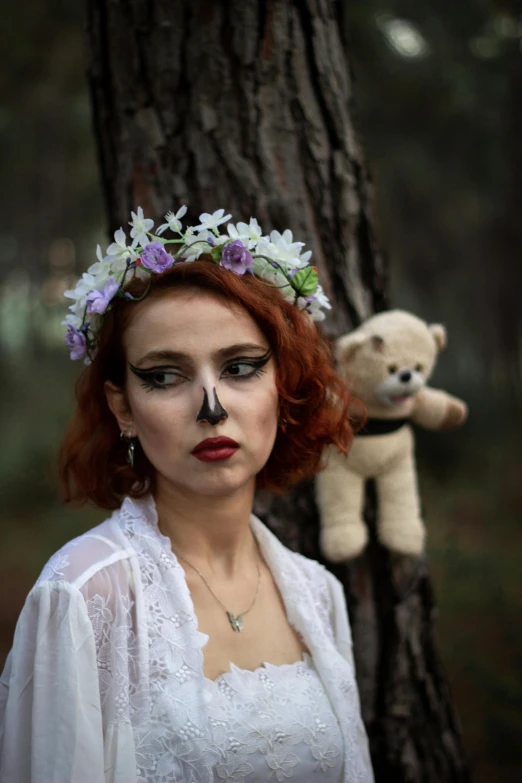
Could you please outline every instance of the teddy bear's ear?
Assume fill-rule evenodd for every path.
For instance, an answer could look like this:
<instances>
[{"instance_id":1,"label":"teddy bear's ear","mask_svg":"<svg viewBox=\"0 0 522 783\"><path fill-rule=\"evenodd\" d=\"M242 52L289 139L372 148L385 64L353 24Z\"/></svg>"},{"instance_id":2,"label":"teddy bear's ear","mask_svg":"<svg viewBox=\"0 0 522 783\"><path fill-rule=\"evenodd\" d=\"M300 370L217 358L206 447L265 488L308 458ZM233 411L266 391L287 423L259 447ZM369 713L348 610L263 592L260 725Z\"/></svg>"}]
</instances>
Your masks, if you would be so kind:
<instances>
[{"instance_id":1,"label":"teddy bear's ear","mask_svg":"<svg viewBox=\"0 0 522 783\"><path fill-rule=\"evenodd\" d=\"M439 352L446 346L447 342L446 330L444 326L440 324L431 324L428 328L434 339Z\"/></svg>"},{"instance_id":2,"label":"teddy bear's ear","mask_svg":"<svg viewBox=\"0 0 522 783\"><path fill-rule=\"evenodd\" d=\"M373 334L370 338L371 345L374 351L382 353L384 349L385 341L381 336Z\"/></svg>"},{"instance_id":3,"label":"teddy bear's ear","mask_svg":"<svg viewBox=\"0 0 522 783\"><path fill-rule=\"evenodd\" d=\"M367 336L359 332L353 332L339 338L336 342L335 347L335 356L338 361L349 360L353 355L367 340Z\"/></svg>"}]
</instances>

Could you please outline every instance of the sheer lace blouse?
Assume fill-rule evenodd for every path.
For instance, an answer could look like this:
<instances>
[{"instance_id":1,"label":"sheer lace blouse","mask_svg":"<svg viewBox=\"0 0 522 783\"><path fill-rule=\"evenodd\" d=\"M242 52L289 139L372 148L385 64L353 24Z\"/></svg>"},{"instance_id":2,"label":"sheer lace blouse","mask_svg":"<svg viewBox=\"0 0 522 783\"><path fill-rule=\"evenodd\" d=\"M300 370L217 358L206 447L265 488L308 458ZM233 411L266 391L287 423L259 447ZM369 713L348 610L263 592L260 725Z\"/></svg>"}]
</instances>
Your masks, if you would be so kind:
<instances>
[{"instance_id":1,"label":"sheer lace blouse","mask_svg":"<svg viewBox=\"0 0 522 783\"><path fill-rule=\"evenodd\" d=\"M251 517L251 527L282 597L290 624L298 631L311 655L305 661L285 667L264 666L254 672L243 672L235 667L212 683L203 676L203 648L209 637L198 631L197 620L183 570L158 526L154 500L150 497L140 501L129 499L106 521L66 545L51 558L28 597L17 624L13 646L0 681L0 783L213 783L218 780L251 783L293 777L303 783L314 780L373 783L367 738L361 716L353 662L351 638L342 585L321 565L285 548L257 517Z\"/></svg>"}]
</instances>

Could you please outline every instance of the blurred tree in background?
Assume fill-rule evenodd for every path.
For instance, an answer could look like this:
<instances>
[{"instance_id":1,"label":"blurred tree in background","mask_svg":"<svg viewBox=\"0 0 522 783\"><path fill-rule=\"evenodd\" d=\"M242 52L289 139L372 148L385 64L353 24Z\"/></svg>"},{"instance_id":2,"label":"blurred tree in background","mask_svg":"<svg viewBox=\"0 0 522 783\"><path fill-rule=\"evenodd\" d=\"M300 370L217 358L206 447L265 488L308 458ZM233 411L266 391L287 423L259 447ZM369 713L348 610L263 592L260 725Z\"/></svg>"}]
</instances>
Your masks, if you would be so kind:
<instances>
[{"instance_id":1,"label":"blurred tree in background","mask_svg":"<svg viewBox=\"0 0 522 783\"><path fill-rule=\"evenodd\" d=\"M376 182L382 243L389 254L393 306L406 307L425 319L445 322L450 344L440 359L435 382L470 402L472 416L463 431L445 434L419 433L417 439L422 493L428 530L428 553L438 598L440 639L462 723L465 744L480 783L520 781L522 773L521 720L522 707L521 552L520 412L521 392L521 228L518 208L521 185L521 29L518 4L491 0L428 1L344 0L343 21L354 70L359 127ZM5 656L22 602L46 558L65 541L100 520L94 510L75 512L61 507L52 475L54 452L70 410L72 384L78 369L61 346L62 292L93 260L93 248L106 240L84 71L82 2L51 0L43 6L34 0L22 0L8 9L9 22L0 28L3 57L0 110L1 200L0 245L0 324L2 525L1 530L0 639Z\"/></svg>"}]
</instances>

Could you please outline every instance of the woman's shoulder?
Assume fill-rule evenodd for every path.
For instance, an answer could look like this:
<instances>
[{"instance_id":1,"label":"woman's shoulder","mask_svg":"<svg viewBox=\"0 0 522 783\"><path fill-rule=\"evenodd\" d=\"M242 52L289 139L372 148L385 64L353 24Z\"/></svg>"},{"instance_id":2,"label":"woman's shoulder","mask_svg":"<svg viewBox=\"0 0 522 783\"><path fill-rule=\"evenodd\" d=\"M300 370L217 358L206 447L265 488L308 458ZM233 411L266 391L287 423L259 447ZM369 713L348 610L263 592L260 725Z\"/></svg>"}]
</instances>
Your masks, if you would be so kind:
<instances>
[{"instance_id":1,"label":"woman's shoulder","mask_svg":"<svg viewBox=\"0 0 522 783\"><path fill-rule=\"evenodd\" d=\"M115 520L115 514L101 523L66 543L50 557L37 580L35 587L40 587L43 583L56 582L62 582L74 587L81 589L101 571L115 564L127 560L132 553Z\"/></svg>"}]
</instances>

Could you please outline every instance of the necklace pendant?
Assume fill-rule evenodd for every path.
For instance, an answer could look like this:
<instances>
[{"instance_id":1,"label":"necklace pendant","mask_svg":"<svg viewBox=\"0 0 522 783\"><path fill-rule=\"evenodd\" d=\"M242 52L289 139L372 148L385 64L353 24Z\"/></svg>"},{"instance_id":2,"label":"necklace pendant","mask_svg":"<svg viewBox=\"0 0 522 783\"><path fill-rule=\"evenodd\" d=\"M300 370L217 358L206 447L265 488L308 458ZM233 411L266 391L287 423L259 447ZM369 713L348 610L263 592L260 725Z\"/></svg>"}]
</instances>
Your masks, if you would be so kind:
<instances>
[{"instance_id":1,"label":"necklace pendant","mask_svg":"<svg viewBox=\"0 0 522 783\"><path fill-rule=\"evenodd\" d=\"M234 616L231 612L227 611L227 615L233 630L237 632L242 631L243 627L243 614L241 614Z\"/></svg>"}]
</instances>

